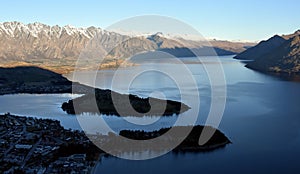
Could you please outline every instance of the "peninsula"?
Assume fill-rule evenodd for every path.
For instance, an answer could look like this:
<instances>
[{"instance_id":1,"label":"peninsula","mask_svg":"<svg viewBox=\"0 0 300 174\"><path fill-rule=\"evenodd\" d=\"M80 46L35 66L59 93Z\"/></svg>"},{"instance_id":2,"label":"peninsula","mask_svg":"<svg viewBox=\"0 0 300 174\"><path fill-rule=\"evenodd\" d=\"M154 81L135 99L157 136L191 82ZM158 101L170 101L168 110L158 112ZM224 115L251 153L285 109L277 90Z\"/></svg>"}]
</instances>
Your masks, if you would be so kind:
<instances>
[{"instance_id":1,"label":"peninsula","mask_svg":"<svg viewBox=\"0 0 300 174\"><path fill-rule=\"evenodd\" d=\"M62 104L62 109L69 114L79 114L89 112L87 113L100 114L112 115L121 116L136 116L141 117L146 115L149 116L170 116L174 114L179 114L188 110L190 107L180 102L169 100L163 100L155 98L150 97L146 98L141 98L135 95L128 94L122 94L109 90L95 89L95 94L87 94L83 96L70 100Z\"/></svg>"},{"instance_id":2,"label":"peninsula","mask_svg":"<svg viewBox=\"0 0 300 174\"><path fill-rule=\"evenodd\" d=\"M82 131L66 129L61 126L59 121L48 119L39 119L30 117L18 116L7 113L0 116L0 173L8 172L9 173L21 173L27 171L32 171L32 173L74 173L83 172L87 173L91 171L102 155L110 156L93 144ZM204 126L195 126L190 133L179 146L173 150L177 152L204 152L223 147L231 142L224 134L217 130L209 141L202 146L198 145L198 140ZM118 134L110 133L107 135L98 134L93 137L109 146L113 139L120 136L138 140L152 138L160 136L171 128L163 128L157 131L146 132L142 131L122 130ZM127 149L125 147L123 152L137 152L147 150L147 146L140 149ZM175 127L179 132L189 127L185 126ZM173 141L179 137L169 137L164 141ZM158 150L165 150L162 145Z\"/></svg>"},{"instance_id":3,"label":"peninsula","mask_svg":"<svg viewBox=\"0 0 300 174\"><path fill-rule=\"evenodd\" d=\"M78 114L85 112L98 113L110 115L135 116L143 116L145 112L148 115L169 115L178 114L191 109L183 103L175 101L152 98L141 98L137 96L129 94L122 94L109 90L94 88L75 82L70 81L61 75L51 71L37 67L29 67L0 68L0 95L9 94L25 93L38 94L68 93L84 94L83 96L69 101L62 104L62 109L69 114L75 114L75 109ZM121 106L122 114L118 113L113 102L112 96L115 96L115 101L119 102L118 106ZM128 110L128 105L124 104L128 99L134 110ZM95 99L96 98L97 107L91 107ZM77 107L74 109L74 104ZM151 109L152 112L147 112Z\"/></svg>"}]
</instances>

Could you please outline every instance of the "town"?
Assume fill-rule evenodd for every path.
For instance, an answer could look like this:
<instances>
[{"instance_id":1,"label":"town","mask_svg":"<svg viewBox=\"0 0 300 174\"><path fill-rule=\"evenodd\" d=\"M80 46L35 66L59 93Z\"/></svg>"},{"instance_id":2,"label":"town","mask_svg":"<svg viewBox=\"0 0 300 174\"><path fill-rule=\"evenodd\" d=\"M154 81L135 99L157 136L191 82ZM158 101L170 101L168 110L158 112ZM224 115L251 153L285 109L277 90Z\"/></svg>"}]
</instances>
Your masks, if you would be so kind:
<instances>
[{"instance_id":1,"label":"town","mask_svg":"<svg viewBox=\"0 0 300 174\"><path fill-rule=\"evenodd\" d=\"M90 173L97 162L101 151L90 142L83 132L76 130L67 130L63 128L58 120L44 119L40 119L29 117L23 117L11 115L9 112L0 116L0 173L81 173Z\"/></svg>"}]
</instances>

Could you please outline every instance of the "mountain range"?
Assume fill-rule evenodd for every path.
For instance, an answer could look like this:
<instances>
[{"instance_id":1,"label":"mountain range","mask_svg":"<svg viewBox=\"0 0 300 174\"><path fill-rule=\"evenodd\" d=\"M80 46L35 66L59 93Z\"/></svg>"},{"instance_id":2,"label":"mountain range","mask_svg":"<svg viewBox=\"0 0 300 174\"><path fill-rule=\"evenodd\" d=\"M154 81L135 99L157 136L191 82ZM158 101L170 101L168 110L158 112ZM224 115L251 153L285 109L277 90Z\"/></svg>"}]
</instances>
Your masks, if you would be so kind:
<instances>
[{"instance_id":1,"label":"mountain range","mask_svg":"<svg viewBox=\"0 0 300 174\"><path fill-rule=\"evenodd\" d=\"M283 73L292 74L300 74L300 29L292 34L280 36L276 35L265 41L261 42L255 46L235 56L236 59L240 59L253 60L245 65L250 68L265 72Z\"/></svg>"},{"instance_id":2,"label":"mountain range","mask_svg":"<svg viewBox=\"0 0 300 174\"><path fill-rule=\"evenodd\" d=\"M67 25L62 27L57 25L51 26L37 22L29 24L25 24L18 22L5 22L0 24L0 65L5 67L23 65L33 65L45 68L61 73L72 71L76 62L79 57L83 57L87 59L92 67L108 67L118 65L126 58L142 52L155 51L164 51L175 56L182 57L193 56L193 51L197 51L201 55L209 57L212 53L206 50L214 49L217 55L229 55L239 53L254 45L254 43L247 43L212 40L210 42L204 41L188 40L181 37L170 38L159 32L150 35L136 36L132 36L104 30L98 27L78 28ZM98 65L99 59L106 58L102 65Z\"/></svg>"}]
</instances>

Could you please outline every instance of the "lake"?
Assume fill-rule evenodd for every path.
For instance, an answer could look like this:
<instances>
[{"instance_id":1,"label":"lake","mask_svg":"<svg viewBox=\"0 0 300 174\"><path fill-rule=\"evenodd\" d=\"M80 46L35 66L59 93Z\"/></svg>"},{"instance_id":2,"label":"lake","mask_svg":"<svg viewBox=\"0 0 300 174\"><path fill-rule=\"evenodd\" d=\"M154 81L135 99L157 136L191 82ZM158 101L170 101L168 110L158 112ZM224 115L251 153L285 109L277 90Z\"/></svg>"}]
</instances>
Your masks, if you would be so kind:
<instances>
[{"instance_id":1,"label":"lake","mask_svg":"<svg viewBox=\"0 0 300 174\"><path fill-rule=\"evenodd\" d=\"M299 163L300 149L300 83L267 75L245 68L243 62L231 58L234 56L222 56L220 58L225 74L227 91L226 106L219 128L233 143L221 149L206 153L169 153L158 158L142 161L132 161L111 157L102 159L96 168L96 172L107 173L190 173L300 173L300 167ZM89 84L102 88L112 89L124 93L132 93L144 97L156 91L153 96L175 100L182 100L182 95L186 96L183 101L193 108L178 116L165 117L121 118L113 116L102 116L111 128L116 131L123 129L136 129L153 130L173 125L180 116L198 113L193 107L194 103L199 100L194 96L198 91L200 95L200 109L197 124L204 124L209 110L211 98L210 85L202 64L215 65L209 58L203 58L203 64L198 63L192 58L183 58L196 81L198 88L193 87L180 70L177 76L182 84L180 91L174 82L175 81L160 73L154 72L146 72L141 76L136 77L129 88L121 80L112 87L112 80L115 70L101 70L94 79L93 72L81 72L75 79L85 84ZM68 115L61 110L61 103L77 96L68 94L41 95L17 94L0 96L0 113L8 112L19 115L32 116L42 118L51 118L60 120L64 128L81 129L76 117ZM160 68L164 70L176 69L178 65L167 61L159 63L149 61L137 66L120 69L121 79L126 79L127 74L134 74L150 67ZM102 132L98 124L90 121L89 131ZM89 120L90 115L80 116ZM68 78L73 79L73 75L69 73ZM133 122L141 124L136 126Z\"/></svg>"}]
</instances>

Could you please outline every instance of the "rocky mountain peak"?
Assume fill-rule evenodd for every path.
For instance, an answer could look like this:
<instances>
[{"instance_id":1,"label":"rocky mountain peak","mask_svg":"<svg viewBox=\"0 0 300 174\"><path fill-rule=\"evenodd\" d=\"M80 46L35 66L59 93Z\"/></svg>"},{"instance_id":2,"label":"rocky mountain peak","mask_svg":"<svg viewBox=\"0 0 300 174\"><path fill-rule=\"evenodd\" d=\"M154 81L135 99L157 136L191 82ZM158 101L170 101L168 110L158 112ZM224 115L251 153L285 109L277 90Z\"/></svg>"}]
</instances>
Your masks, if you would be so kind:
<instances>
[{"instance_id":1,"label":"rocky mountain peak","mask_svg":"<svg viewBox=\"0 0 300 174\"><path fill-rule=\"evenodd\" d=\"M37 22L26 24L22 24L24 23L13 21L15 22L8 22L0 23L0 35L4 35L7 37L16 37L20 35L20 33L26 33L24 34L30 35L34 37L39 37L40 34L45 35L50 38L54 37L59 38L64 33L70 35L70 36L83 35L84 37L91 38L96 34L109 34L109 32L105 31L100 28L93 27L85 28L79 28L69 25L63 26L63 27L56 25L52 26L44 24Z\"/></svg>"}]
</instances>

